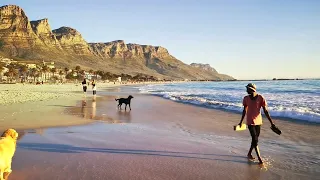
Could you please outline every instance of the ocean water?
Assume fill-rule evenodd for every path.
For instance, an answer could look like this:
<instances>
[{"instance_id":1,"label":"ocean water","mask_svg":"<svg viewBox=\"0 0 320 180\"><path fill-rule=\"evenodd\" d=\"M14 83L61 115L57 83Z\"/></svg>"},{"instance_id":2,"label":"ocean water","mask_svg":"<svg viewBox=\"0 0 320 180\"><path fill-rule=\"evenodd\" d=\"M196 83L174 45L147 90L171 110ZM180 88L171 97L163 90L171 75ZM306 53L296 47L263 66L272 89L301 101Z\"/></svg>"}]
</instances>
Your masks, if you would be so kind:
<instances>
[{"instance_id":1,"label":"ocean water","mask_svg":"<svg viewBox=\"0 0 320 180\"><path fill-rule=\"evenodd\" d=\"M257 92L266 98L269 111L272 117L290 118L296 120L320 123L320 80L290 80L286 81L257 81L253 82L257 85ZM180 102L203 106L206 107L233 111L242 112L242 100L245 95L247 95L245 86L250 82L242 81L235 81L233 82L197 82L149 85L139 87L140 93L146 93L155 95L175 101Z\"/></svg>"}]
</instances>

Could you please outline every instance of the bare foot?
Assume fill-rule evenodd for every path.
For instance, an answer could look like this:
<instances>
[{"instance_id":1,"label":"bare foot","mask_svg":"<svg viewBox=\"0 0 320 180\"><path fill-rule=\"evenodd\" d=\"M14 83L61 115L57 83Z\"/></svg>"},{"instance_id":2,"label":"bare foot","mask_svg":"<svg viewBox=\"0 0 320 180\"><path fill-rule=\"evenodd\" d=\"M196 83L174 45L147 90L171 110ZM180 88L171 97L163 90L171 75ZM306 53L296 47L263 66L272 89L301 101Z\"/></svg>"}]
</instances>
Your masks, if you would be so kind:
<instances>
[{"instance_id":1,"label":"bare foot","mask_svg":"<svg viewBox=\"0 0 320 180\"><path fill-rule=\"evenodd\" d=\"M261 161L257 164L262 165L264 164L263 161Z\"/></svg>"},{"instance_id":2,"label":"bare foot","mask_svg":"<svg viewBox=\"0 0 320 180\"><path fill-rule=\"evenodd\" d=\"M250 154L251 155L247 155L247 158L250 160L254 160L255 158Z\"/></svg>"}]
</instances>

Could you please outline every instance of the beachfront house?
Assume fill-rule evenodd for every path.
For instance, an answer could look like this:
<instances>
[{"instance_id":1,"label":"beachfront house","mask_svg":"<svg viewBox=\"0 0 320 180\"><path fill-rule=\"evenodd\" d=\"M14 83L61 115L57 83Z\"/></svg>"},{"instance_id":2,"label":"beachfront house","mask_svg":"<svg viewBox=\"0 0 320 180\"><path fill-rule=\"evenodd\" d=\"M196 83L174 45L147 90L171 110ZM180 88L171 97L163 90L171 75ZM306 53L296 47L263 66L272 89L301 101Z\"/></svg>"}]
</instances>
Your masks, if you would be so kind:
<instances>
[{"instance_id":1,"label":"beachfront house","mask_svg":"<svg viewBox=\"0 0 320 180\"><path fill-rule=\"evenodd\" d=\"M5 58L1 58L0 61L1 62L5 64L6 65L11 65L9 64L14 63L18 61L13 61L13 59Z\"/></svg>"},{"instance_id":2,"label":"beachfront house","mask_svg":"<svg viewBox=\"0 0 320 180\"><path fill-rule=\"evenodd\" d=\"M46 66L50 69L51 69L55 68L54 64L52 64L54 65L50 64Z\"/></svg>"},{"instance_id":3,"label":"beachfront house","mask_svg":"<svg viewBox=\"0 0 320 180\"><path fill-rule=\"evenodd\" d=\"M26 65L28 68L29 69L37 68L37 65L35 64L26 64Z\"/></svg>"},{"instance_id":4,"label":"beachfront house","mask_svg":"<svg viewBox=\"0 0 320 180\"><path fill-rule=\"evenodd\" d=\"M96 79L97 78L96 75L88 72L84 72L84 74L85 78L89 80Z\"/></svg>"},{"instance_id":5,"label":"beachfront house","mask_svg":"<svg viewBox=\"0 0 320 180\"><path fill-rule=\"evenodd\" d=\"M4 75L5 73L9 71L9 69L5 67L3 67L3 68L0 72L0 81L2 82L3 81L7 81L7 76Z\"/></svg>"},{"instance_id":6,"label":"beachfront house","mask_svg":"<svg viewBox=\"0 0 320 180\"><path fill-rule=\"evenodd\" d=\"M53 61L49 62L42 61L42 66L46 66L50 69L56 68L55 67L55 63Z\"/></svg>"}]
</instances>

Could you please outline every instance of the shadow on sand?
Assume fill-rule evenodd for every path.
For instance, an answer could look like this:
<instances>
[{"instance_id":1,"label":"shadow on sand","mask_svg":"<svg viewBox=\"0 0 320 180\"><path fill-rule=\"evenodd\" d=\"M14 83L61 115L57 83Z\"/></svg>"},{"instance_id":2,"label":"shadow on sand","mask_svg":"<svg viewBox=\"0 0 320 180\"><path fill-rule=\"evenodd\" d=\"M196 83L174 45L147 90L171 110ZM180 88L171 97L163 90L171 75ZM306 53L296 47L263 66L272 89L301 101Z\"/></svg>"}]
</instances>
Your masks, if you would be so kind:
<instances>
[{"instance_id":1,"label":"shadow on sand","mask_svg":"<svg viewBox=\"0 0 320 180\"><path fill-rule=\"evenodd\" d=\"M210 154L195 153L183 152L160 151L152 150L148 150L126 149L120 149L102 148L98 148L80 147L69 145L60 144L38 143L18 143L18 148L30 150L47 152L64 153L73 153L96 152L100 153L119 154L136 155L153 156L167 157L180 158L197 159L202 160L212 160L228 162L233 162L249 164L246 158L247 157L234 155ZM234 158L231 160L226 158ZM239 159L233 159L237 157Z\"/></svg>"}]
</instances>

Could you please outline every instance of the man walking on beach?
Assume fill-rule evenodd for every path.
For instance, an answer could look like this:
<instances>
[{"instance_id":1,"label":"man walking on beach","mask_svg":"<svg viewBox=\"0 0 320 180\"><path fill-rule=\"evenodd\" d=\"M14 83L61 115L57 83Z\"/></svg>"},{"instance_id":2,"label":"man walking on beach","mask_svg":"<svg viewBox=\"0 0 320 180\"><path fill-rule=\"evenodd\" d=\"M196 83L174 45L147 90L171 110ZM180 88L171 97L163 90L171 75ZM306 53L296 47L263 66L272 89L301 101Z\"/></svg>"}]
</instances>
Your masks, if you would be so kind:
<instances>
[{"instance_id":1,"label":"man walking on beach","mask_svg":"<svg viewBox=\"0 0 320 180\"><path fill-rule=\"evenodd\" d=\"M266 116L270 122L272 126L275 126L271 118L267 109L267 103L263 96L262 96L256 92L256 85L252 83L250 83L245 87L247 88L247 92L249 95L244 97L243 101L243 105L244 107L240 123L239 122L240 127L242 123L245 116L246 116L246 123L250 132L252 139L251 145L248 153L247 156L249 160L253 160L254 158L252 155L252 150L255 149L259 162L259 164L263 164L258 146L258 138L260 134L260 130L262 123L262 118L260 110L261 108L262 107Z\"/></svg>"}]
</instances>

